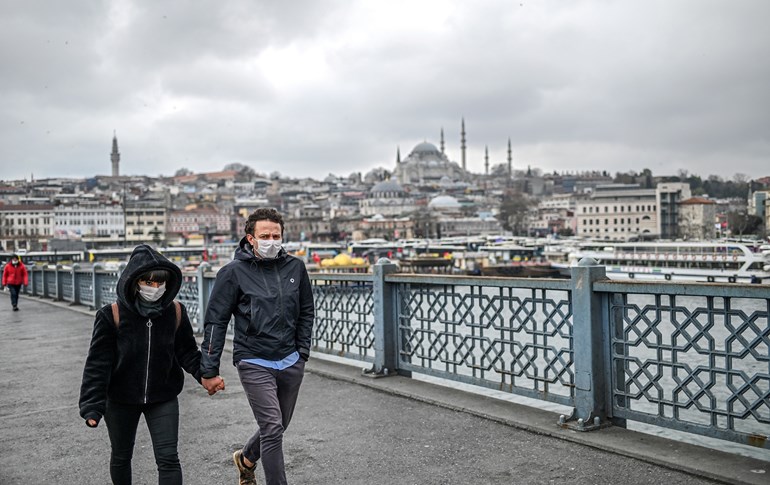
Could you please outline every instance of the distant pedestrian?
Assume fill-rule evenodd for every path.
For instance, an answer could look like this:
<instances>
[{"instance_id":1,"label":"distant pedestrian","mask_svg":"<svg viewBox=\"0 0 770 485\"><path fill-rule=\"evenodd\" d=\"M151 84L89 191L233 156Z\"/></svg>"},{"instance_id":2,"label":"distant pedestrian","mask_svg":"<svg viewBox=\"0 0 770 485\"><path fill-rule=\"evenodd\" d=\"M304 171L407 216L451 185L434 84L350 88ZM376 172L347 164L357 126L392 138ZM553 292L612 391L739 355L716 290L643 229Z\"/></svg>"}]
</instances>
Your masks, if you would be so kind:
<instances>
[{"instance_id":1,"label":"distant pedestrian","mask_svg":"<svg viewBox=\"0 0 770 485\"><path fill-rule=\"evenodd\" d=\"M18 304L19 294L22 286L28 286L28 271L18 255L13 254L3 270L2 281L2 285L9 288L13 311L19 311Z\"/></svg>"},{"instance_id":2,"label":"distant pedestrian","mask_svg":"<svg viewBox=\"0 0 770 485\"><path fill-rule=\"evenodd\" d=\"M257 461L261 460L267 485L287 484L282 444L283 435L291 420L304 374L305 361L309 358L314 311L314 304L310 280L303 261L286 253L282 246L284 223L282 216L274 209L261 208L254 211L245 223L245 237L241 240L234 259L218 271L205 316L201 364L202 383L210 392L221 386L220 360L230 319L234 314L233 360L258 426L242 449L237 450L233 456L241 485L257 484L254 471Z\"/></svg>"},{"instance_id":3,"label":"distant pedestrian","mask_svg":"<svg viewBox=\"0 0 770 485\"><path fill-rule=\"evenodd\" d=\"M178 456L179 405L177 397L184 385L183 368L200 382L200 353L185 307L174 300L181 286L182 274L179 268L149 246L144 244L136 247L117 284L117 302L103 307L97 311L89 350L84 369L79 401L80 413L89 427L96 427L103 415L105 420L111 445L110 472L113 484L131 484L131 462L138 423L143 413L151 437L160 484L182 485L182 471ZM224 388L224 381L210 393Z\"/></svg>"}]
</instances>

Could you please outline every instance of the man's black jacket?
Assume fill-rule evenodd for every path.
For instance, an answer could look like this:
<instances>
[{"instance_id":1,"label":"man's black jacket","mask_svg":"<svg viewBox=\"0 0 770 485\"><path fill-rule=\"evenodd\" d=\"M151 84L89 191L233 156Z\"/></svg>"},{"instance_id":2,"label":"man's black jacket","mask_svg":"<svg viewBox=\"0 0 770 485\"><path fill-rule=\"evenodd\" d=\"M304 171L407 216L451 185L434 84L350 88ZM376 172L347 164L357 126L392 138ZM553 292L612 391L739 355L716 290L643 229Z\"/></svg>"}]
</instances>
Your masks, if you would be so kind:
<instances>
[{"instance_id":1,"label":"man's black jacket","mask_svg":"<svg viewBox=\"0 0 770 485\"><path fill-rule=\"evenodd\" d=\"M297 350L306 361L310 354L312 328L314 317L314 304L311 283L304 263L298 258L288 255L283 248L275 259L260 259L254 255L252 246L243 237L233 260L218 271L205 316L204 337L201 347L201 376L208 378L219 375L220 360L231 315L235 316L233 347L233 363L252 358L280 360Z\"/></svg>"}]
</instances>

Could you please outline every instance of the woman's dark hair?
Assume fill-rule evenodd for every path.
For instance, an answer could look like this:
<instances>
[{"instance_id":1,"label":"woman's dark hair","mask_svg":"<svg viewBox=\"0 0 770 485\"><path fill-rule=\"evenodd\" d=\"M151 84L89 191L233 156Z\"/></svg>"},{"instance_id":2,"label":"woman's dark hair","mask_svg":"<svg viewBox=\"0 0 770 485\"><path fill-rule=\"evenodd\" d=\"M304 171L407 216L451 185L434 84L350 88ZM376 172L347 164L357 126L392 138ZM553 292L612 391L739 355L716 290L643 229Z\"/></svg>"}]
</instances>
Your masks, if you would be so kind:
<instances>
[{"instance_id":1,"label":"woman's dark hair","mask_svg":"<svg viewBox=\"0 0 770 485\"><path fill-rule=\"evenodd\" d=\"M256 222L262 220L268 220L272 222L280 224L282 235L284 231L284 220L280 213L275 208L258 208L248 218L245 224L245 230L246 234L253 235Z\"/></svg>"},{"instance_id":2,"label":"woman's dark hair","mask_svg":"<svg viewBox=\"0 0 770 485\"><path fill-rule=\"evenodd\" d=\"M163 269L157 269L145 273L141 275L138 279L139 280L150 282L164 283L168 281L171 277L170 271Z\"/></svg>"}]
</instances>

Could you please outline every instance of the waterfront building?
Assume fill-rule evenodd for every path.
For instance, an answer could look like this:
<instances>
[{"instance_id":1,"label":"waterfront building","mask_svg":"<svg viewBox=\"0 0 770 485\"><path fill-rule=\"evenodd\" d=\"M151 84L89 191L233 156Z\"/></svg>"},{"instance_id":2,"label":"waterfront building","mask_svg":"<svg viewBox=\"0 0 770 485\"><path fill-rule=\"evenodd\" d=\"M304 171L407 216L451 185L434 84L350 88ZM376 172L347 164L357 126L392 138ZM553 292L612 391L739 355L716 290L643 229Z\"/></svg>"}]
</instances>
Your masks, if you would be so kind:
<instances>
[{"instance_id":1,"label":"waterfront building","mask_svg":"<svg viewBox=\"0 0 770 485\"><path fill-rule=\"evenodd\" d=\"M490 214L467 217L439 217L438 224L442 238L451 237L488 235L501 234L503 230L499 220Z\"/></svg>"},{"instance_id":2,"label":"waterfront building","mask_svg":"<svg viewBox=\"0 0 770 485\"><path fill-rule=\"evenodd\" d=\"M661 239L676 239L679 235L679 202L685 199L689 199L691 195L689 184L685 183L658 183L656 187L656 200L658 211L657 217L658 225L657 231Z\"/></svg>"},{"instance_id":3,"label":"waterfront building","mask_svg":"<svg viewBox=\"0 0 770 485\"><path fill-rule=\"evenodd\" d=\"M378 238L393 241L400 239L409 239L414 237L414 221L411 217L405 216L401 217L397 216L391 217L385 217L379 213L374 216L362 219L360 225L360 230L362 234L358 237L367 239Z\"/></svg>"},{"instance_id":4,"label":"waterfront building","mask_svg":"<svg viewBox=\"0 0 770 485\"><path fill-rule=\"evenodd\" d=\"M165 243L166 239L167 217L167 210L165 206L148 202L132 202L126 206L125 212L126 234L125 238L128 245L134 245L142 243L148 243L158 245Z\"/></svg>"},{"instance_id":5,"label":"waterfront building","mask_svg":"<svg viewBox=\"0 0 770 485\"><path fill-rule=\"evenodd\" d=\"M679 231L678 236L688 240L709 240L716 238L717 208L717 204L712 200L701 197L692 197L679 202Z\"/></svg>"},{"instance_id":6,"label":"waterfront building","mask_svg":"<svg viewBox=\"0 0 770 485\"><path fill-rule=\"evenodd\" d=\"M756 215L764 220L765 218L766 212L765 208L766 202L770 197L770 191L757 191L749 193L748 202L748 213L751 215Z\"/></svg>"},{"instance_id":7,"label":"waterfront building","mask_svg":"<svg viewBox=\"0 0 770 485\"><path fill-rule=\"evenodd\" d=\"M82 200L64 198L67 202L61 203L54 208L54 239L65 239L80 240L86 242L98 243L121 240L125 229L123 206L116 202L106 202Z\"/></svg>"},{"instance_id":8,"label":"waterfront building","mask_svg":"<svg viewBox=\"0 0 770 485\"><path fill-rule=\"evenodd\" d=\"M536 211L533 211L532 216L529 221L529 227L530 233L541 235L553 234L568 229L575 233L577 224L575 215L576 201L576 195L569 193L558 193L541 199L538 203Z\"/></svg>"},{"instance_id":9,"label":"waterfront building","mask_svg":"<svg viewBox=\"0 0 770 485\"><path fill-rule=\"evenodd\" d=\"M52 237L54 230L54 206L50 204L25 204L21 205L0 205L0 244L4 251L33 250L41 250L47 248L48 240Z\"/></svg>"},{"instance_id":10,"label":"waterfront building","mask_svg":"<svg viewBox=\"0 0 770 485\"><path fill-rule=\"evenodd\" d=\"M169 237L178 236L182 239L181 243L207 246L213 237L224 236L229 240L231 233L231 221L229 215L221 212L214 207L197 207L193 206L184 210L174 210L168 212L168 224L167 231ZM196 240L192 244L190 240Z\"/></svg>"},{"instance_id":11,"label":"waterfront building","mask_svg":"<svg viewBox=\"0 0 770 485\"><path fill-rule=\"evenodd\" d=\"M637 184L598 185L587 198L579 200L576 205L577 217L577 235L582 237L620 241L638 238L655 238L659 237L657 218L657 200L656 189L643 189Z\"/></svg>"}]
</instances>

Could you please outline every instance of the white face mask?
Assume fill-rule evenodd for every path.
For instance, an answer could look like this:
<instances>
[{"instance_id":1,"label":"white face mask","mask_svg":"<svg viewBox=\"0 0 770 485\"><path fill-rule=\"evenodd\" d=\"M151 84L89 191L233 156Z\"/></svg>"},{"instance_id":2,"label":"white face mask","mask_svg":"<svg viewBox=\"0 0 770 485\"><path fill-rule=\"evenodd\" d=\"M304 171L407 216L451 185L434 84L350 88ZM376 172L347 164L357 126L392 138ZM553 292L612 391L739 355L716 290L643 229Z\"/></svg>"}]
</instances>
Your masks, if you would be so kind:
<instances>
[{"instance_id":1,"label":"white face mask","mask_svg":"<svg viewBox=\"0 0 770 485\"><path fill-rule=\"evenodd\" d=\"M273 259L277 256L280 251L282 244L282 239L276 240L257 240L258 246L256 251L258 256L265 259Z\"/></svg>"},{"instance_id":2,"label":"white face mask","mask_svg":"<svg viewBox=\"0 0 770 485\"><path fill-rule=\"evenodd\" d=\"M148 302L154 302L158 300L162 297L165 292L166 288L166 284L162 282L157 288L152 286L139 285L139 294L142 299Z\"/></svg>"}]
</instances>

